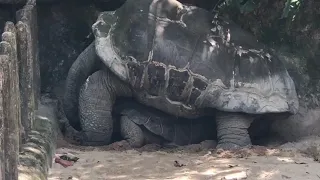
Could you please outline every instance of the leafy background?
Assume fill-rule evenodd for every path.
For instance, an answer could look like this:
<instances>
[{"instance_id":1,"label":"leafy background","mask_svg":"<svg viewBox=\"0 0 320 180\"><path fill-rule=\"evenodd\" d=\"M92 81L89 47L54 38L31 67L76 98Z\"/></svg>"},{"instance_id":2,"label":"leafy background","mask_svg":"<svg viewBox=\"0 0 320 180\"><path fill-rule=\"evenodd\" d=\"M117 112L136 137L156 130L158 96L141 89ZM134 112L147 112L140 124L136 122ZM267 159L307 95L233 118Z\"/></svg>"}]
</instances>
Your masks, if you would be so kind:
<instances>
[{"instance_id":1,"label":"leafy background","mask_svg":"<svg viewBox=\"0 0 320 180\"><path fill-rule=\"evenodd\" d=\"M229 17L244 28L254 34L258 39L276 50L293 55L286 60L293 65L295 69L291 72L293 75L298 74L294 80L298 91L302 99L306 101L308 105L315 106L320 106L320 19L320 1L310 0L218 0L214 2L211 0L212 5L210 10L214 13L219 13ZM288 69L290 74L290 66Z\"/></svg>"}]
</instances>

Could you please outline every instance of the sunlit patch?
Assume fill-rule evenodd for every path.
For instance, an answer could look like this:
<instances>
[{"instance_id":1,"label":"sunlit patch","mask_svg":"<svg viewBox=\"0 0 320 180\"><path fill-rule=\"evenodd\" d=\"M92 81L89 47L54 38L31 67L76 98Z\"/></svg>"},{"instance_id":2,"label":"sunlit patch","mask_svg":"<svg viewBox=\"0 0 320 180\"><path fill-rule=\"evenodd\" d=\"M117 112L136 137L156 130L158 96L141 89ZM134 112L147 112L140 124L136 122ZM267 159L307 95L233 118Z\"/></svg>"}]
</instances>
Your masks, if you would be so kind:
<instances>
[{"instance_id":1,"label":"sunlit patch","mask_svg":"<svg viewBox=\"0 0 320 180\"><path fill-rule=\"evenodd\" d=\"M89 78L87 78L84 84L84 89L86 90L88 87L89 82Z\"/></svg>"},{"instance_id":2,"label":"sunlit patch","mask_svg":"<svg viewBox=\"0 0 320 180\"><path fill-rule=\"evenodd\" d=\"M143 168L139 167L134 167L133 170L141 170Z\"/></svg>"},{"instance_id":3,"label":"sunlit patch","mask_svg":"<svg viewBox=\"0 0 320 180\"><path fill-rule=\"evenodd\" d=\"M106 179L125 179L129 178L125 175L120 175L116 176L107 176Z\"/></svg>"},{"instance_id":4,"label":"sunlit patch","mask_svg":"<svg viewBox=\"0 0 320 180\"><path fill-rule=\"evenodd\" d=\"M41 119L42 120L49 120L47 117L38 115L37 118Z\"/></svg>"},{"instance_id":5,"label":"sunlit patch","mask_svg":"<svg viewBox=\"0 0 320 180\"><path fill-rule=\"evenodd\" d=\"M217 174L217 170L213 169L215 168L211 168L205 171L200 173L200 174L207 175L216 175Z\"/></svg>"},{"instance_id":6,"label":"sunlit patch","mask_svg":"<svg viewBox=\"0 0 320 180\"><path fill-rule=\"evenodd\" d=\"M231 162L231 160L229 159L217 159L216 162L220 164L227 164Z\"/></svg>"},{"instance_id":7,"label":"sunlit patch","mask_svg":"<svg viewBox=\"0 0 320 180\"><path fill-rule=\"evenodd\" d=\"M98 169L106 167L102 164L100 164L96 166L95 165L94 169Z\"/></svg>"},{"instance_id":8,"label":"sunlit patch","mask_svg":"<svg viewBox=\"0 0 320 180\"><path fill-rule=\"evenodd\" d=\"M193 179L187 176L182 176L184 177L178 177L171 180L191 180Z\"/></svg>"},{"instance_id":9,"label":"sunlit patch","mask_svg":"<svg viewBox=\"0 0 320 180\"><path fill-rule=\"evenodd\" d=\"M248 176L246 171L242 171L240 172L232 173L225 176L224 177L225 180L233 180L237 179L235 180L247 179L247 175Z\"/></svg>"},{"instance_id":10,"label":"sunlit patch","mask_svg":"<svg viewBox=\"0 0 320 180\"><path fill-rule=\"evenodd\" d=\"M266 155L273 155L278 154L280 150L276 149L267 149L266 151Z\"/></svg>"},{"instance_id":11,"label":"sunlit patch","mask_svg":"<svg viewBox=\"0 0 320 180\"><path fill-rule=\"evenodd\" d=\"M180 176L178 177L189 175L195 175L200 173L197 171L190 171L187 169L184 170L186 171L179 173L175 173L175 176Z\"/></svg>"},{"instance_id":12,"label":"sunlit patch","mask_svg":"<svg viewBox=\"0 0 320 180\"><path fill-rule=\"evenodd\" d=\"M258 61L254 61L256 60L252 57L249 57L250 64L251 63L257 62Z\"/></svg>"},{"instance_id":13,"label":"sunlit patch","mask_svg":"<svg viewBox=\"0 0 320 180\"><path fill-rule=\"evenodd\" d=\"M38 154L42 154L42 152L38 149L31 147L26 147L23 149L28 150L31 152Z\"/></svg>"},{"instance_id":14,"label":"sunlit patch","mask_svg":"<svg viewBox=\"0 0 320 180\"><path fill-rule=\"evenodd\" d=\"M286 157L279 157L276 159L283 162L292 163L295 161L293 159Z\"/></svg>"},{"instance_id":15,"label":"sunlit patch","mask_svg":"<svg viewBox=\"0 0 320 180\"><path fill-rule=\"evenodd\" d=\"M262 180L269 179L273 179L271 178L280 172L277 170L273 170L271 171L262 171L258 177L258 179L264 179Z\"/></svg>"}]
</instances>

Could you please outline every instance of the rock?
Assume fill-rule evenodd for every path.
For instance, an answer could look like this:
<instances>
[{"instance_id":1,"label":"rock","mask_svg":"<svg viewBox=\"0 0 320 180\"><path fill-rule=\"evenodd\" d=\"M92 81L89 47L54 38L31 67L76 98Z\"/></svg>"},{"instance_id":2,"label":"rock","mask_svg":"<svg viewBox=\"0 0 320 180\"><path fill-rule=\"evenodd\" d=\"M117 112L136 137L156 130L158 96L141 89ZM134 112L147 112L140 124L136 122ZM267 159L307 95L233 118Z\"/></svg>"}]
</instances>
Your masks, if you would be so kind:
<instances>
[{"instance_id":1,"label":"rock","mask_svg":"<svg viewBox=\"0 0 320 180\"><path fill-rule=\"evenodd\" d=\"M320 135L320 108L312 109L308 109L304 107L300 107L300 108L299 112L295 115L288 117L290 118L275 121L272 126L272 130L276 132L282 138L287 141L295 141L307 136Z\"/></svg>"},{"instance_id":2,"label":"rock","mask_svg":"<svg viewBox=\"0 0 320 180\"><path fill-rule=\"evenodd\" d=\"M85 13L89 13L90 9L94 5L90 4L80 3L74 4L66 2L48 5L38 5L39 45L39 53L41 73L41 90L47 92L51 90L54 85L65 78L71 65L80 53L88 44L90 37L91 30L89 18L83 18L87 16ZM83 14L80 17L79 14Z\"/></svg>"}]
</instances>

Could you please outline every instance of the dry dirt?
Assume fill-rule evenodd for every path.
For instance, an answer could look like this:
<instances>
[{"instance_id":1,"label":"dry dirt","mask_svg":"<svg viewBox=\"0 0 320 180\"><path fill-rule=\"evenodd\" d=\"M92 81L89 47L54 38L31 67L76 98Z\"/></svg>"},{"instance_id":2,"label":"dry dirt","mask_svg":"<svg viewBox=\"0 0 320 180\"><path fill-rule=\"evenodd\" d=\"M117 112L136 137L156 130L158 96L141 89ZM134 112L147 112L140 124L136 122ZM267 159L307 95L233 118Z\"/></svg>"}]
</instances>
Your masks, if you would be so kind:
<instances>
[{"instance_id":1,"label":"dry dirt","mask_svg":"<svg viewBox=\"0 0 320 180\"><path fill-rule=\"evenodd\" d=\"M233 152L210 150L205 150L204 145L194 145L176 149L161 149L156 146L149 145L139 149L128 149L123 142L114 143L108 146L98 148L74 146L67 143L60 139L58 145L57 154L69 153L74 155L80 159L72 166L66 168L55 162L49 172L49 180L65 180L69 179L74 180L162 180L166 179L177 180L236 180L240 179L255 180L280 180L284 179L299 180L320 180L320 168L318 146L320 143L319 137L313 137L303 140L298 143L290 143L276 149L263 147L256 147Z\"/></svg>"},{"instance_id":2,"label":"dry dirt","mask_svg":"<svg viewBox=\"0 0 320 180\"><path fill-rule=\"evenodd\" d=\"M236 180L240 179L255 180L320 180L320 152L320 137L309 137L295 143L288 143L273 149L277 142L274 144L270 142L270 146L266 147L256 147L233 152L211 150L207 148L206 144L193 145L176 149L163 149L153 145L149 145L139 149L130 149L122 142L112 144L108 146L96 148L92 147L84 147L71 145L65 141L60 135L57 145L57 154L71 153L80 159L71 166L65 168L58 163L54 163L49 171L49 176L48 180L65 180L69 179L74 180L162 180L166 179L171 180Z\"/></svg>"}]
</instances>

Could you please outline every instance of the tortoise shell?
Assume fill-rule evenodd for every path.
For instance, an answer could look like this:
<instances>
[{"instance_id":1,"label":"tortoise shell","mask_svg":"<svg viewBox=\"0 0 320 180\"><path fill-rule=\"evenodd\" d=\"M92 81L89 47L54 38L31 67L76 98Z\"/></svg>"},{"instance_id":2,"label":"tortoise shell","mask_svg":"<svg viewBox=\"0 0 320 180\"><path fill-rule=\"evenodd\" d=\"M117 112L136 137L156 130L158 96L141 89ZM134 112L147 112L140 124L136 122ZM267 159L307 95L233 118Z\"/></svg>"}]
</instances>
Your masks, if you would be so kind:
<instances>
[{"instance_id":1,"label":"tortoise shell","mask_svg":"<svg viewBox=\"0 0 320 180\"><path fill-rule=\"evenodd\" d=\"M192 6L181 5L177 0L127 0L125 4L113 12L103 12L92 27L95 37L95 45L97 53L106 66L122 80L129 83L136 92L144 92L147 99L158 98L165 99L167 106L177 103L186 108L194 109L212 108L225 111L258 114L273 112L287 112L296 113L299 105L294 83L280 59L270 50L256 40L254 36L243 30L231 21L214 15L203 9ZM165 110L170 111L171 107Z\"/></svg>"}]
</instances>

